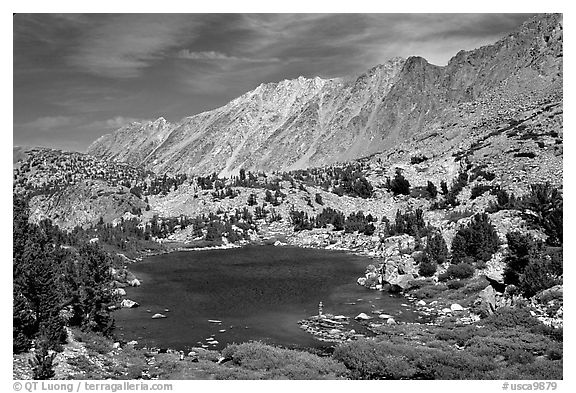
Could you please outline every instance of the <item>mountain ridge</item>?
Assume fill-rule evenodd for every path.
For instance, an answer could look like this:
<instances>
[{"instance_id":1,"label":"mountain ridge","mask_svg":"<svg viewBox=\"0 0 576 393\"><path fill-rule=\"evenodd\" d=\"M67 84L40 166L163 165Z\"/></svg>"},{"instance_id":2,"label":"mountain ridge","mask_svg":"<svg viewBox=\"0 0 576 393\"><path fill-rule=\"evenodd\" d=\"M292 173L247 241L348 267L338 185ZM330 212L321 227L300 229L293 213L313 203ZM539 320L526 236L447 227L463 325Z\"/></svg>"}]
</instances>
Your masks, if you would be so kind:
<instances>
[{"instance_id":1,"label":"mountain ridge","mask_svg":"<svg viewBox=\"0 0 576 393\"><path fill-rule=\"evenodd\" d=\"M460 51L444 66L431 65L423 58L415 56L405 59L395 58L374 67L352 80L299 77L295 79L262 84L219 108L187 117L176 123L166 122L163 118L140 124L131 124L96 140L88 149L88 153L103 158L138 164L158 172L177 172L203 174L215 172L225 176L237 173L240 168L269 171L298 169L354 159L386 150L414 135L426 130L432 123L453 122L451 107L461 102L473 101L506 83L510 92L539 90L561 76L562 59L562 16L555 14L538 16L524 23L514 32L493 44L470 51Z\"/></svg>"}]
</instances>

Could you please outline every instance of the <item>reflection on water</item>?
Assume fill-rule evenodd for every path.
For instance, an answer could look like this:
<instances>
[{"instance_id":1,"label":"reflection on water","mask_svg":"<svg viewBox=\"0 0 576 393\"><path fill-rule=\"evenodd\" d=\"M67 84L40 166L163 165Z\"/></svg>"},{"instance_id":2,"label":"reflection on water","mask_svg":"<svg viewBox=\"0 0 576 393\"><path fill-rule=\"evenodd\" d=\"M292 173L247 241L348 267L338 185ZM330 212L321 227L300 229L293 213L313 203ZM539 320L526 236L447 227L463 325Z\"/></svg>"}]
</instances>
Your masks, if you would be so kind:
<instances>
[{"instance_id":1,"label":"reflection on water","mask_svg":"<svg viewBox=\"0 0 576 393\"><path fill-rule=\"evenodd\" d=\"M291 347L320 347L327 346L300 329L296 322L318 312L318 302L323 301L325 313L341 314L353 317L362 311L368 314L377 309L394 316L396 320L413 320L417 316L401 304L406 300L382 292L369 290L356 284L356 278L362 275L370 259L341 252L290 247L255 246L238 249L179 252L152 257L129 268L144 282L140 288L127 288L127 297L139 303L140 308L118 310L115 314L117 333L126 340L137 340L140 345L185 349L204 344L213 349L221 349L228 343L255 340ZM154 313L166 314L167 319L150 319ZM351 327L361 332L363 328L353 322ZM218 320L222 323L213 323L208 320Z\"/></svg>"}]
</instances>

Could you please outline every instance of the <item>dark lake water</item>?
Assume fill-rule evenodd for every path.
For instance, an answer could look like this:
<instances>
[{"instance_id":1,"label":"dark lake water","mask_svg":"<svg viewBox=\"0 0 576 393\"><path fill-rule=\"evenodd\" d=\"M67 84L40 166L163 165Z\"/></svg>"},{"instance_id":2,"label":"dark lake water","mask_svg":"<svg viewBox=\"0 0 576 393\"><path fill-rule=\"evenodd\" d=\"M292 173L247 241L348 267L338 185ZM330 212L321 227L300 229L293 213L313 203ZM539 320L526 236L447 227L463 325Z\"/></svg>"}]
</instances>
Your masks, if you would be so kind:
<instances>
[{"instance_id":1,"label":"dark lake water","mask_svg":"<svg viewBox=\"0 0 576 393\"><path fill-rule=\"evenodd\" d=\"M299 328L297 321L318 313L318 302L323 301L325 313L342 314L352 318L362 311L371 316L372 310L382 310L399 321L412 321L419 317L407 307L405 298L393 296L385 292L370 290L356 284L356 279L364 273L366 266L372 262L369 258L353 255L346 252L271 246L252 246L238 249L177 252L151 257L140 263L131 265L130 269L142 280L142 287L126 289L128 298L140 303L140 308L120 310L114 313L118 334L126 340L137 340L139 345L185 349L203 344L212 349L220 349L229 343L256 340L288 347L323 347L330 344L320 342ZM155 312L168 316L164 319L150 319ZM363 333L362 326L353 322L351 327ZM206 344L211 338L219 344ZM220 320L221 324L212 323L208 320Z\"/></svg>"}]
</instances>

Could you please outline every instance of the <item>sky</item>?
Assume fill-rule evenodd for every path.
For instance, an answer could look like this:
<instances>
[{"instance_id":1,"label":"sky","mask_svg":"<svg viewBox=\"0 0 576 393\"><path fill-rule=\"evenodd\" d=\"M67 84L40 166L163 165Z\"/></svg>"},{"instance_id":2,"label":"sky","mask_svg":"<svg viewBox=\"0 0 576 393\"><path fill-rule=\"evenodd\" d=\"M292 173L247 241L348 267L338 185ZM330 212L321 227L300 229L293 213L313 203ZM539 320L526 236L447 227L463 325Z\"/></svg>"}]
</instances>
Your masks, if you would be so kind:
<instances>
[{"instance_id":1,"label":"sky","mask_svg":"<svg viewBox=\"0 0 576 393\"><path fill-rule=\"evenodd\" d=\"M435 65L445 65L460 49L469 50L495 42L530 18L532 14L78 14L16 14L13 18L13 144L20 146L43 146L84 152L92 141L133 121L153 120L161 116L171 122L221 106L261 84L300 76L330 78L355 76L394 57L422 56Z\"/></svg>"}]
</instances>

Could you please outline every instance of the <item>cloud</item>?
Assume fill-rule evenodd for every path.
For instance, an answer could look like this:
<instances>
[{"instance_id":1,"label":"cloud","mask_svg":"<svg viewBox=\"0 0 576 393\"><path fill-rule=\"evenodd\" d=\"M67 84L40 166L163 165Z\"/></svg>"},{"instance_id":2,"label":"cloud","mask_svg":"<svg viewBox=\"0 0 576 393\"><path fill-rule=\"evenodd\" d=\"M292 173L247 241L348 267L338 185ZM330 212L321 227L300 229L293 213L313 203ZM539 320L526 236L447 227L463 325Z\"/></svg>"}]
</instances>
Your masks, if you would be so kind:
<instances>
[{"instance_id":1,"label":"cloud","mask_svg":"<svg viewBox=\"0 0 576 393\"><path fill-rule=\"evenodd\" d=\"M194 60L215 61L234 61L254 63L261 63L278 62L281 60L277 57L265 58L254 58L244 57L230 56L221 52L213 51L205 51L195 52L188 49L182 49L177 53L176 57L180 59Z\"/></svg>"},{"instance_id":2,"label":"cloud","mask_svg":"<svg viewBox=\"0 0 576 393\"><path fill-rule=\"evenodd\" d=\"M199 19L187 19L185 15L138 14L136 15L117 15L105 19L88 30L77 51L68 57L69 63L86 71L101 76L119 78L133 78L141 75L142 70L148 67L155 62L162 59L166 51L193 37L195 28L201 23Z\"/></svg>"},{"instance_id":3,"label":"cloud","mask_svg":"<svg viewBox=\"0 0 576 393\"><path fill-rule=\"evenodd\" d=\"M76 121L74 118L66 116L48 116L44 117L41 117L29 122L19 124L19 127L37 130L42 132L57 129L63 127L67 127L75 123Z\"/></svg>"}]
</instances>

